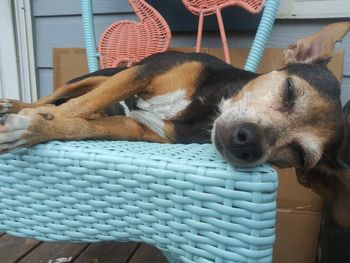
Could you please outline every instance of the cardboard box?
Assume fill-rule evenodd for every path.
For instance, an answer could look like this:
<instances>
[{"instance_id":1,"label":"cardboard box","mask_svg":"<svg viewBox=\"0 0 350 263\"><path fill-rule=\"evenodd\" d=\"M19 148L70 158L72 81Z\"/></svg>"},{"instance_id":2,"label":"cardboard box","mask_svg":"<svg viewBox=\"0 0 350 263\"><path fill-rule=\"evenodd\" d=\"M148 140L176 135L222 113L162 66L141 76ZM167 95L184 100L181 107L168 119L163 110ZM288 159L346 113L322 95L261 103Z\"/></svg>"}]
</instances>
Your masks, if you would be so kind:
<instances>
[{"instance_id":1,"label":"cardboard box","mask_svg":"<svg viewBox=\"0 0 350 263\"><path fill-rule=\"evenodd\" d=\"M315 263L317 251L321 220L321 212L299 211L294 211L290 209L278 209L277 212L276 237L273 256L273 263Z\"/></svg>"},{"instance_id":2,"label":"cardboard box","mask_svg":"<svg viewBox=\"0 0 350 263\"><path fill-rule=\"evenodd\" d=\"M88 73L88 68L86 58L86 54L85 49L81 48L53 48L53 85L54 89L56 89L68 81L78 76L84 75L84 74Z\"/></svg>"},{"instance_id":3,"label":"cardboard box","mask_svg":"<svg viewBox=\"0 0 350 263\"><path fill-rule=\"evenodd\" d=\"M53 48L53 66L54 72L53 76L54 82L54 89L57 89L61 85L65 83L69 80L75 77L88 73L88 66L87 66L85 49L81 48ZM259 73L267 72L271 70L280 68L282 64L282 58L283 48L275 48L273 49L266 49L261 62L258 68ZM249 48L234 48L230 50L232 65L239 68L243 68L249 52ZM339 81L342 77L343 67L342 59L344 56L344 50L337 50L333 58L329 64L330 68L336 76ZM218 57L224 60L224 55L222 49L216 48L202 48L201 52L210 54ZM176 50L184 52L194 52L194 48L178 48L171 50Z\"/></svg>"},{"instance_id":4,"label":"cardboard box","mask_svg":"<svg viewBox=\"0 0 350 263\"><path fill-rule=\"evenodd\" d=\"M288 212L288 210L301 212L306 211L320 213L323 209L323 199L307 188L303 187L297 182L295 168L289 168L287 169L277 169L279 176L279 187L277 197L277 208L284 212Z\"/></svg>"},{"instance_id":5,"label":"cardboard box","mask_svg":"<svg viewBox=\"0 0 350 263\"><path fill-rule=\"evenodd\" d=\"M273 263L315 263L323 206L323 200L309 189L305 188L298 184L295 173L295 169L278 169L279 177L279 188L277 198L277 214L276 237L274 252ZM54 49L54 79L56 88L70 79L82 74L87 73L87 69L84 49ZM283 49L266 49L258 69L260 73L280 68L282 65L282 59ZM337 50L328 66L338 79L342 79L344 50ZM249 49L231 49L230 53L233 66L242 68L244 66ZM212 48L203 48L202 52L211 54L223 59L224 58L222 49ZM193 52L193 48L182 48L177 50L187 52Z\"/></svg>"},{"instance_id":6,"label":"cardboard box","mask_svg":"<svg viewBox=\"0 0 350 263\"><path fill-rule=\"evenodd\" d=\"M323 199L317 195L311 190L301 186L297 181L294 167L286 169L277 169L279 176L279 187L277 195L277 213L276 236L273 258L273 263L315 263L319 237L323 206Z\"/></svg>"}]
</instances>

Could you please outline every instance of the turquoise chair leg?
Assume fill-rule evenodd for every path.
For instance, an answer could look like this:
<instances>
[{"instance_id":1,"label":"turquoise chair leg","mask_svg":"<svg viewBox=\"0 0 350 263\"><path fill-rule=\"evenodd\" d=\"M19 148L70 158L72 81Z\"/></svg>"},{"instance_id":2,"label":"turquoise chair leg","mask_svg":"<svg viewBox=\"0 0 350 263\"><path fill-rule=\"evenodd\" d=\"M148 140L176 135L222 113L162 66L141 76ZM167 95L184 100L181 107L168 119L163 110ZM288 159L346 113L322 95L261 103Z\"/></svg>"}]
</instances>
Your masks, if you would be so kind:
<instances>
[{"instance_id":1,"label":"turquoise chair leg","mask_svg":"<svg viewBox=\"0 0 350 263\"><path fill-rule=\"evenodd\" d=\"M99 55L97 51L95 35L93 20L92 0L81 0L82 16L83 24L83 28L84 38L86 50L87 60L88 64L89 72L93 72L98 70L99 69L98 62L98 57Z\"/></svg>"},{"instance_id":2,"label":"turquoise chair leg","mask_svg":"<svg viewBox=\"0 0 350 263\"><path fill-rule=\"evenodd\" d=\"M246 62L244 69L249 71L256 72L256 71L261 59L269 38L276 16L277 11L280 1L281 0L267 0L264 9L262 17L255 37Z\"/></svg>"}]
</instances>

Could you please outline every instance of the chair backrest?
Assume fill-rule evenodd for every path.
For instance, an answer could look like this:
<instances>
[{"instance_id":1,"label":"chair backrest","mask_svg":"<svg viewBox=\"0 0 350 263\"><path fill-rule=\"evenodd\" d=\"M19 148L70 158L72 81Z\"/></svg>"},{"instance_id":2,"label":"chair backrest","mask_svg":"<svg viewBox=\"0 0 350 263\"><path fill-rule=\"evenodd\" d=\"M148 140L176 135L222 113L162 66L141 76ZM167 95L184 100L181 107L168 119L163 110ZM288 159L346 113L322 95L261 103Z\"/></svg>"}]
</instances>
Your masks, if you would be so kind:
<instances>
[{"instance_id":1,"label":"chair backrest","mask_svg":"<svg viewBox=\"0 0 350 263\"><path fill-rule=\"evenodd\" d=\"M128 66L152 54L166 51L170 45L171 37L171 32L167 23L157 10L155 9L144 0L128 0L131 7L139 19L139 22L123 20L110 25L103 33L99 43L100 63L102 68L115 67L125 62Z\"/></svg>"},{"instance_id":2,"label":"chair backrest","mask_svg":"<svg viewBox=\"0 0 350 263\"><path fill-rule=\"evenodd\" d=\"M182 1L188 10L197 15L202 12L205 15L209 15L215 13L216 8L222 9L231 6L239 6L243 8L249 12L254 14L260 12L263 6L264 2L264 0L182 0Z\"/></svg>"}]
</instances>

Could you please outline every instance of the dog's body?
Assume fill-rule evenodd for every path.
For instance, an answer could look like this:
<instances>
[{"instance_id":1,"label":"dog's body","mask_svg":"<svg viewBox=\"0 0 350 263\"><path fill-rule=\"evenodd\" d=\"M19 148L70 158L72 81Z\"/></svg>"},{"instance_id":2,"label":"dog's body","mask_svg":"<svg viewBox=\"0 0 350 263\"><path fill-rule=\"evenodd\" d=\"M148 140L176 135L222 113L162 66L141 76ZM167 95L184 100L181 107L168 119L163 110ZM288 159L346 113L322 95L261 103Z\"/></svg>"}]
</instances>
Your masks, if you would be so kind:
<instances>
[{"instance_id":1,"label":"dog's body","mask_svg":"<svg viewBox=\"0 0 350 263\"><path fill-rule=\"evenodd\" d=\"M350 28L350 23L334 24L290 47L285 54L287 63L284 68L261 75L235 68L209 55L193 53L189 54L173 52L158 54L147 58L131 68L106 69L74 79L51 95L31 104L10 100L0 101L0 112L5 113L0 128L0 151L5 152L13 149L51 140L110 139L141 140L157 142L188 143L200 143L211 142L225 159L234 165L251 166L267 161L280 167L293 166L297 168L299 181L325 197L334 204L334 217L341 224L350 228L350 175L337 156L344 139L344 118L341 108L339 83L325 65L330 58L335 43L343 37Z\"/></svg>"},{"instance_id":2,"label":"dog's body","mask_svg":"<svg viewBox=\"0 0 350 263\"><path fill-rule=\"evenodd\" d=\"M127 98L122 102L113 102L101 112L102 116L124 115L144 125L168 142L177 143L210 143L213 123L219 113L219 104L224 100L239 92L245 84L259 75L235 68L219 59L206 54L196 53L166 52L153 55L135 65L135 67L141 67L134 78L143 86L142 92ZM101 70L69 81L73 83L96 76L112 76L127 69L125 68L117 68Z\"/></svg>"}]
</instances>

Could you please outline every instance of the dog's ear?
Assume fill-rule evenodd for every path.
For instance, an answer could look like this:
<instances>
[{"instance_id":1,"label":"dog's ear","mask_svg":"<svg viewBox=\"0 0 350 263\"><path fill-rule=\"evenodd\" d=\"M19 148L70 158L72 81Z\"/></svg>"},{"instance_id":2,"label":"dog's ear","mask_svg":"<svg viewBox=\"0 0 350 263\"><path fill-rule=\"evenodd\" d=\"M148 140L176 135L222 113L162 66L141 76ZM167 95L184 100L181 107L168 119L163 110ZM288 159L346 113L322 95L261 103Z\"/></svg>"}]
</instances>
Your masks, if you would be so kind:
<instances>
[{"instance_id":1,"label":"dog's ear","mask_svg":"<svg viewBox=\"0 0 350 263\"><path fill-rule=\"evenodd\" d=\"M345 130L344 139L341 148L336 158L328 157L313 168L306 170L296 169L299 183L307 187L309 187L314 191L326 199L331 205L333 217L338 224L350 229L350 100L343 109L345 124L344 126Z\"/></svg>"},{"instance_id":2,"label":"dog's ear","mask_svg":"<svg viewBox=\"0 0 350 263\"><path fill-rule=\"evenodd\" d=\"M331 167L323 165L319 165L309 170L305 171L296 168L299 182L311 188L315 192L324 198L330 204L332 211L332 215L335 221L341 226L350 229L350 170L345 164L339 161L334 161Z\"/></svg>"},{"instance_id":3,"label":"dog's ear","mask_svg":"<svg viewBox=\"0 0 350 263\"><path fill-rule=\"evenodd\" d=\"M350 29L350 22L340 22L331 24L325 27L320 31L314 34L302 39L298 41L294 44L289 46L284 52L284 64L293 63L306 63L311 64L328 63L331 58L334 49L335 43L341 40L346 34Z\"/></svg>"}]
</instances>

